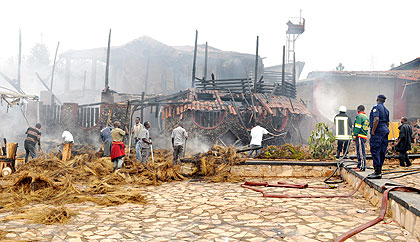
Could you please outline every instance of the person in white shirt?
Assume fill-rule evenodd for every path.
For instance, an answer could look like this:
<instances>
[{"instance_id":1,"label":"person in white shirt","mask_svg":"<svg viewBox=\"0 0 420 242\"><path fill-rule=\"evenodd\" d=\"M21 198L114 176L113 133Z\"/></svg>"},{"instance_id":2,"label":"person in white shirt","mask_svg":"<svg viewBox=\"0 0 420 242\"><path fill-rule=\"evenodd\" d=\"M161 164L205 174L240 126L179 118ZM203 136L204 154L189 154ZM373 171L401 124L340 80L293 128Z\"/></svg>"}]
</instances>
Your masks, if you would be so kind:
<instances>
[{"instance_id":1,"label":"person in white shirt","mask_svg":"<svg viewBox=\"0 0 420 242\"><path fill-rule=\"evenodd\" d=\"M255 150L256 154L254 157L255 157L259 155L261 149L257 149L255 148L260 148L262 145L262 140L264 135L267 135L274 136L274 134L270 133L267 129L263 128L259 122L257 122L255 126L251 130L251 137L250 148L253 150L250 150L249 155L251 156L254 152Z\"/></svg>"},{"instance_id":2,"label":"person in white shirt","mask_svg":"<svg viewBox=\"0 0 420 242\"><path fill-rule=\"evenodd\" d=\"M137 160L141 161L141 157L140 140L140 136L142 132L143 128L143 126L140 122L140 118L138 117L136 117L135 124L132 131L135 143L136 155Z\"/></svg>"},{"instance_id":3,"label":"person in white shirt","mask_svg":"<svg viewBox=\"0 0 420 242\"><path fill-rule=\"evenodd\" d=\"M181 157L184 149L184 145L186 141L188 138L188 134L184 128L184 125L181 123L179 123L177 127L174 129L173 130L171 135L172 141L172 145L174 150L173 155L173 164L175 165L180 157Z\"/></svg>"},{"instance_id":4,"label":"person in white shirt","mask_svg":"<svg viewBox=\"0 0 420 242\"><path fill-rule=\"evenodd\" d=\"M64 131L62 134L63 145L62 160L62 161L66 161L70 159L71 157L71 151L74 141L73 135L68 131Z\"/></svg>"},{"instance_id":5,"label":"person in white shirt","mask_svg":"<svg viewBox=\"0 0 420 242\"><path fill-rule=\"evenodd\" d=\"M140 142L141 159L140 161L144 164L145 164L149 161L148 160L150 153L150 145L152 145L152 141L150 137L149 130L151 126L149 121L146 121L144 124L144 128L141 133L140 135L140 139L139 144Z\"/></svg>"}]
</instances>

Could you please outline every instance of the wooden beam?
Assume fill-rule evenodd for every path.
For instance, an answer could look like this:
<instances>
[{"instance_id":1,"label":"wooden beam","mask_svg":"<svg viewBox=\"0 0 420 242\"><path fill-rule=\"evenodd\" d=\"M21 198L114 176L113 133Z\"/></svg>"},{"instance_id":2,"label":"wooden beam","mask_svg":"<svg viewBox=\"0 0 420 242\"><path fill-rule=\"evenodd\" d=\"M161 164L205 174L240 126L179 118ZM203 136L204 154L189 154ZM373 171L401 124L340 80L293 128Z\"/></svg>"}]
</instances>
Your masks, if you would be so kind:
<instances>
[{"instance_id":1,"label":"wooden beam","mask_svg":"<svg viewBox=\"0 0 420 242\"><path fill-rule=\"evenodd\" d=\"M205 56L204 71L203 80L206 81L207 77L207 72L208 56L208 44L206 41L205 48Z\"/></svg>"},{"instance_id":2,"label":"wooden beam","mask_svg":"<svg viewBox=\"0 0 420 242\"><path fill-rule=\"evenodd\" d=\"M196 71L196 65L197 49L198 34L198 30L196 30L195 40L194 55L193 59L192 76L192 81L191 85L192 89L194 87Z\"/></svg>"},{"instance_id":3,"label":"wooden beam","mask_svg":"<svg viewBox=\"0 0 420 242\"><path fill-rule=\"evenodd\" d=\"M107 49L107 57L106 62L105 79L105 89L103 90L107 91L109 87L109 67L110 61L109 63L110 57L110 51L111 35L111 30L110 28L109 33Z\"/></svg>"},{"instance_id":4,"label":"wooden beam","mask_svg":"<svg viewBox=\"0 0 420 242\"><path fill-rule=\"evenodd\" d=\"M18 67L17 80L17 84L16 84L19 89L20 89L21 85L21 60L22 48L22 44L21 31L19 28L19 46L18 63Z\"/></svg>"},{"instance_id":5,"label":"wooden beam","mask_svg":"<svg viewBox=\"0 0 420 242\"><path fill-rule=\"evenodd\" d=\"M54 60L52 69L50 85L51 99L51 105L55 104L54 103L54 95L52 91L53 91L54 71L55 73L56 60L59 47L60 42L57 43L57 44Z\"/></svg>"},{"instance_id":6,"label":"wooden beam","mask_svg":"<svg viewBox=\"0 0 420 242\"><path fill-rule=\"evenodd\" d=\"M257 36L256 45L256 52L255 63L254 80L254 90L256 90L257 83L258 77L258 59L259 43L259 36Z\"/></svg>"},{"instance_id":7,"label":"wooden beam","mask_svg":"<svg viewBox=\"0 0 420 242\"><path fill-rule=\"evenodd\" d=\"M282 65L282 95L285 95L285 46L283 46L283 58L282 62L283 60Z\"/></svg>"}]
</instances>

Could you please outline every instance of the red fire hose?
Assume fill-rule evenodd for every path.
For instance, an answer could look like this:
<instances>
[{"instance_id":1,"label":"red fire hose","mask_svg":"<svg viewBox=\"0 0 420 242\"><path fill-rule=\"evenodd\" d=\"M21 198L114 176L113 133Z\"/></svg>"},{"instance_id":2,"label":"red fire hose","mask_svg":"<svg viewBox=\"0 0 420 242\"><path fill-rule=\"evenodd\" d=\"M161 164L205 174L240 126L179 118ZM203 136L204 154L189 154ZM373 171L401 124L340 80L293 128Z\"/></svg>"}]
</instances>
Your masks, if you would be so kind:
<instances>
[{"instance_id":1,"label":"red fire hose","mask_svg":"<svg viewBox=\"0 0 420 242\"><path fill-rule=\"evenodd\" d=\"M334 198L339 197L344 198L353 196L358 190L363 182L364 182L365 177L351 193L343 195L290 195L284 194L268 193L265 191L261 189L256 188L253 186L275 187L295 188L304 189L302 188L307 188L310 186L307 184L290 184L284 183L270 184L266 182L261 183L253 182L246 182L240 186L255 191L259 192L264 196L262 197L279 198ZM330 188L322 187L313 187L311 188L322 189L328 189Z\"/></svg>"},{"instance_id":2,"label":"red fire hose","mask_svg":"<svg viewBox=\"0 0 420 242\"><path fill-rule=\"evenodd\" d=\"M246 182L242 185L255 186L274 187L294 188L301 189L311 188L318 189L330 189L337 188L334 186L325 187L313 186L309 186L309 184L294 184L288 183L278 182L275 184L270 184L267 182Z\"/></svg>"},{"instance_id":3,"label":"red fire hose","mask_svg":"<svg viewBox=\"0 0 420 242\"><path fill-rule=\"evenodd\" d=\"M333 198L340 197L345 198L353 196L358 190L365 179L364 177L359 184L353 191L348 194L344 195L290 195L284 194L268 193L261 189L256 188L253 186L276 187L294 188L303 189L311 187L308 184L291 184L278 182L277 184L270 184L267 182L246 182L240 186L255 191L260 192L264 197L275 198ZM389 188L386 188L386 185L394 185L392 184L386 184L381 188L385 190L382 198L381 209L379 214L377 218L373 220L359 226L345 233L334 239L334 242L341 242L366 229L378 223L383 220L386 214L388 203L389 192L392 191L415 192L420 193L420 189L409 187L401 186L397 186ZM318 189L330 189L327 187L312 187Z\"/></svg>"},{"instance_id":4,"label":"red fire hose","mask_svg":"<svg viewBox=\"0 0 420 242\"><path fill-rule=\"evenodd\" d=\"M420 193L420 190L416 188L401 186L392 187L387 189L385 187L386 184L381 188L386 189L384 193L382 198L381 209L379 214L378 217L373 220L359 226L345 233L334 239L334 242L341 242L366 229L378 223L383 220L386 214L387 209L388 205L389 192L392 191L413 192L415 192Z\"/></svg>"}]
</instances>

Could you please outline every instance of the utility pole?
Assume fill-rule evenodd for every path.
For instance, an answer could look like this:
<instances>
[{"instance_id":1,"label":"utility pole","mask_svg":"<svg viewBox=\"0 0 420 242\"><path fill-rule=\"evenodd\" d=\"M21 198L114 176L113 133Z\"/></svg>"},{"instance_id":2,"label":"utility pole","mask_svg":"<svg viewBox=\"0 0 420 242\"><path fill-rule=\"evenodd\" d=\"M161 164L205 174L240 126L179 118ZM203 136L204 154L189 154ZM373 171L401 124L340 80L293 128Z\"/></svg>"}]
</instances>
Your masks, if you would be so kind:
<instances>
[{"instance_id":1,"label":"utility pole","mask_svg":"<svg viewBox=\"0 0 420 242\"><path fill-rule=\"evenodd\" d=\"M255 63L254 80L254 91L255 93L257 89L258 73L258 57L259 53L258 55L259 47L259 36L257 36L256 45L256 54Z\"/></svg>"},{"instance_id":2,"label":"utility pole","mask_svg":"<svg viewBox=\"0 0 420 242\"><path fill-rule=\"evenodd\" d=\"M53 87L54 75L56 63L56 59L59 47L60 42L57 43L57 44L54 60L52 69L51 78L50 86L51 94L51 105L55 104L54 103Z\"/></svg>"},{"instance_id":3,"label":"utility pole","mask_svg":"<svg viewBox=\"0 0 420 242\"><path fill-rule=\"evenodd\" d=\"M196 30L195 41L194 55L193 60L192 76L192 80L191 87L194 88L195 81L196 69L196 65L197 49L198 34L198 30Z\"/></svg>"},{"instance_id":4,"label":"utility pole","mask_svg":"<svg viewBox=\"0 0 420 242\"><path fill-rule=\"evenodd\" d=\"M283 55L282 70L282 92L281 90L282 95L285 95L285 46L283 46Z\"/></svg>"},{"instance_id":5,"label":"utility pole","mask_svg":"<svg viewBox=\"0 0 420 242\"><path fill-rule=\"evenodd\" d=\"M296 87L296 63L295 52L293 52L293 68L292 72L293 78L293 86Z\"/></svg>"},{"instance_id":6,"label":"utility pole","mask_svg":"<svg viewBox=\"0 0 420 242\"><path fill-rule=\"evenodd\" d=\"M19 90L21 87L21 58L22 46L21 29L19 29L19 48L18 65L17 82L17 86Z\"/></svg>"},{"instance_id":7,"label":"utility pole","mask_svg":"<svg viewBox=\"0 0 420 242\"><path fill-rule=\"evenodd\" d=\"M109 68L110 52L111 35L111 28L109 31L109 35L107 49L107 57L106 62L105 79L105 89L103 90L107 91L109 87Z\"/></svg>"},{"instance_id":8,"label":"utility pole","mask_svg":"<svg viewBox=\"0 0 420 242\"><path fill-rule=\"evenodd\" d=\"M205 48L205 58L204 71L203 80L205 81L207 78L207 72L208 56L208 44L206 41Z\"/></svg>"}]
</instances>

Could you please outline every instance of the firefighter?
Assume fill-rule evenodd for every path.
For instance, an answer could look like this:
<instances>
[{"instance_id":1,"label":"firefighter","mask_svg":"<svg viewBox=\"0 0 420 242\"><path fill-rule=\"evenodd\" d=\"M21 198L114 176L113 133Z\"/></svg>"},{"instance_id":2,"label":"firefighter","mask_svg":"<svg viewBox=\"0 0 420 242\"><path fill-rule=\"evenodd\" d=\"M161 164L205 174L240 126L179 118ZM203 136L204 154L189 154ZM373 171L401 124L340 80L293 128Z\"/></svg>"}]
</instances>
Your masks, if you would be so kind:
<instances>
[{"instance_id":1,"label":"firefighter","mask_svg":"<svg viewBox=\"0 0 420 242\"><path fill-rule=\"evenodd\" d=\"M347 109L345 106L340 106L339 109L339 113L335 116L334 120L335 126L335 137L337 140L338 145L337 146L336 158L339 159L340 157L341 152L343 152L343 155L347 156L347 151L351 137L349 134L349 130L351 130L351 120L347 115L346 113Z\"/></svg>"},{"instance_id":2,"label":"firefighter","mask_svg":"<svg viewBox=\"0 0 420 242\"><path fill-rule=\"evenodd\" d=\"M363 105L359 105L357 108L358 113L355 120L353 129L353 133L352 135L354 140L356 144L357 156L358 161L357 168L362 171L365 171L366 167L366 161L365 144L366 142L369 129L369 119L366 114L365 112L365 108Z\"/></svg>"},{"instance_id":3,"label":"firefighter","mask_svg":"<svg viewBox=\"0 0 420 242\"><path fill-rule=\"evenodd\" d=\"M389 129L388 127L389 123L389 111L384 105L386 98L383 94L377 96L377 103L372 109L369 116L369 120L371 127L370 148L373 160L374 171L371 175L370 173L367 178L374 179L381 179L382 177L381 173L383 164L385 159L385 155L387 150Z\"/></svg>"}]
</instances>

